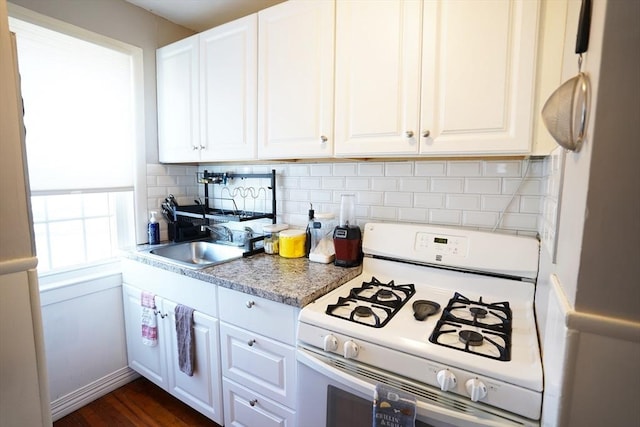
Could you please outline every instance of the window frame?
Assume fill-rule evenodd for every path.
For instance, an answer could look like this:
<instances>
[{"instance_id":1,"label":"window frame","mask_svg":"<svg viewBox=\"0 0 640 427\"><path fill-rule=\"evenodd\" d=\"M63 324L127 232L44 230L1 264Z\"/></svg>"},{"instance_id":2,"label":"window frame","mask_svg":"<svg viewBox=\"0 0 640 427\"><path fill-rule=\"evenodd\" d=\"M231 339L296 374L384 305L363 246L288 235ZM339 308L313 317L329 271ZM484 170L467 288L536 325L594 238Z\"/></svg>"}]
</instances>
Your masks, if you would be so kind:
<instances>
[{"instance_id":1,"label":"window frame","mask_svg":"<svg viewBox=\"0 0 640 427\"><path fill-rule=\"evenodd\" d=\"M14 4L8 3L9 19L13 18L114 50L130 55L132 60L134 142L133 195L134 214L133 223L136 243L140 244L146 241L146 213L147 209L146 138L143 49L74 25L30 10ZM81 265L76 268L71 268L58 272L47 273L45 279L41 278L41 286L49 287L58 282L67 283L71 278L93 276L113 273L114 266L119 263L118 258L101 262ZM29 201L32 195L27 188Z\"/></svg>"}]
</instances>

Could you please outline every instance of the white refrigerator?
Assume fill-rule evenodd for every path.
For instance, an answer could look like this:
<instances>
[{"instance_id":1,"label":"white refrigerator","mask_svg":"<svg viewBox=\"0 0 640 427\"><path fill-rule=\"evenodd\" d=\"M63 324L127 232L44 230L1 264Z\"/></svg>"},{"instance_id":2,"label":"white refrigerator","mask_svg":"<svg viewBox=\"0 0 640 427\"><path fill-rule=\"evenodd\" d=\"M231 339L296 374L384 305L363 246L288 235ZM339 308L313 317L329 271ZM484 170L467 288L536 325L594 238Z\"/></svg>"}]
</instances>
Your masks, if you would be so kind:
<instances>
[{"instance_id":1,"label":"white refrigerator","mask_svg":"<svg viewBox=\"0 0 640 427\"><path fill-rule=\"evenodd\" d=\"M15 42L9 31L6 0L0 0L0 426L52 426L46 368L38 283L36 270L37 262L34 248L24 145L24 128L22 122L22 109L16 63Z\"/></svg>"}]
</instances>

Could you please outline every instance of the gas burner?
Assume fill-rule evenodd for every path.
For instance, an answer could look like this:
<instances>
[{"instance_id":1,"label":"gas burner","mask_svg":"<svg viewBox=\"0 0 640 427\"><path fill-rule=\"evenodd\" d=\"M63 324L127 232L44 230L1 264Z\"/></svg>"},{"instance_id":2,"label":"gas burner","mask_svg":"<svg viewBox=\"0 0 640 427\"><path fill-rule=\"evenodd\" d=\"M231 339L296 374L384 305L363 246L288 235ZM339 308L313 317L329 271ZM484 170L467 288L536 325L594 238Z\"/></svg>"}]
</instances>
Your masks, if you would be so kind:
<instances>
[{"instance_id":1,"label":"gas burner","mask_svg":"<svg viewBox=\"0 0 640 427\"><path fill-rule=\"evenodd\" d=\"M511 310L508 302L488 303L484 302L482 297L479 297L478 301L473 301L457 292L456 292L443 312L442 319L458 323L475 326L501 332L507 334L511 333L512 315Z\"/></svg>"},{"instance_id":2,"label":"gas burner","mask_svg":"<svg viewBox=\"0 0 640 427\"><path fill-rule=\"evenodd\" d=\"M414 284L404 284L396 285L394 279L386 283L382 282L373 276L370 281L363 281L360 287L351 288L349 295L351 298L387 306L395 310L399 310L409 298L415 294L415 289Z\"/></svg>"},{"instance_id":3,"label":"gas burner","mask_svg":"<svg viewBox=\"0 0 640 427\"><path fill-rule=\"evenodd\" d=\"M483 329L470 329L462 325L450 322L439 320L433 332L429 338L429 342L457 350L505 362L511 360L511 339L510 335Z\"/></svg>"},{"instance_id":4,"label":"gas burner","mask_svg":"<svg viewBox=\"0 0 640 427\"><path fill-rule=\"evenodd\" d=\"M366 306L357 306L353 311L353 315L360 317L369 317L373 315L374 314L371 308Z\"/></svg>"},{"instance_id":5,"label":"gas burner","mask_svg":"<svg viewBox=\"0 0 640 427\"><path fill-rule=\"evenodd\" d=\"M380 300L388 300L395 299L399 298L390 290L386 289L380 289L376 294L377 298Z\"/></svg>"},{"instance_id":6,"label":"gas burner","mask_svg":"<svg viewBox=\"0 0 640 427\"><path fill-rule=\"evenodd\" d=\"M458 334L460 342L467 345L472 346L478 346L482 345L484 339L483 335L477 332L469 330L461 330Z\"/></svg>"},{"instance_id":7,"label":"gas burner","mask_svg":"<svg viewBox=\"0 0 640 427\"><path fill-rule=\"evenodd\" d=\"M473 307L469 308L469 310L474 317L475 318L484 318L486 317L488 312L484 309L479 307Z\"/></svg>"},{"instance_id":8,"label":"gas burner","mask_svg":"<svg viewBox=\"0 0 640 427\"><path fill-rule=\"evenodd\" d=\"M351 298L338 297L338 302L335 304L329 304L325 311L326 314L349 321L371 327L380 328L386 325L396 312L392 308L360 301L355 298Z\"/></svg>"}]
</instances>

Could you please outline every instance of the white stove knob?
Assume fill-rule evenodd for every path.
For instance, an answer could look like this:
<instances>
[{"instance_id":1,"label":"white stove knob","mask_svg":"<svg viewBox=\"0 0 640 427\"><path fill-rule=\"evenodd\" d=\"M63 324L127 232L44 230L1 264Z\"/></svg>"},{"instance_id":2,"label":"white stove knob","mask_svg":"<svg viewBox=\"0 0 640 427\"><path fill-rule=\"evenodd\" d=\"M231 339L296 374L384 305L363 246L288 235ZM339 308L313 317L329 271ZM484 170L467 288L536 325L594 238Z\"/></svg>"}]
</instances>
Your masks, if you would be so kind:
<instances>
[{"instance_id":1,"label":"white stove knob","mask_svg":"<svg viewBox=\"0 0 640 427\"><path fill-rule=\"evenodd\" d=\"M330 334L324 337L323 347L324 351L334 351L338 349L338 341L336 337Z\"/></svg>"},{"instance_id":2,"label":"white stove knob","mask_svg":"<svg viewBox=\"0 0 640 427\"><path fill-rule=\"evenodd\" d=\"M472 401L476 402L483 398L487 395L487 389L484 383L476 378L474 378L467 381L465 385L466 385L466 389Z\"/></svg>"},{"instance_id":3,"label":"white stove knob","mask_svg":"<svg viewBox=\"0 0 640 427\"><path fill-rule=\"evenodd\" d=\"M447 369L442 369L437 374L437 381L442 391L447 391L452 389L456 387L457 381L456 376L452 372Z\"/></svg>"},{"instance_id":4,"label":"white stove knob","mask_svg":"<svg viewBox=\"0 0 640 427\"><path fill-rule=\"evenodd\" d=\"M344 343L343 350L343 354L346 359L355 358L358 354L359 350L359 346L353 341L348 341Z\"/></svg>"}]
</instances>

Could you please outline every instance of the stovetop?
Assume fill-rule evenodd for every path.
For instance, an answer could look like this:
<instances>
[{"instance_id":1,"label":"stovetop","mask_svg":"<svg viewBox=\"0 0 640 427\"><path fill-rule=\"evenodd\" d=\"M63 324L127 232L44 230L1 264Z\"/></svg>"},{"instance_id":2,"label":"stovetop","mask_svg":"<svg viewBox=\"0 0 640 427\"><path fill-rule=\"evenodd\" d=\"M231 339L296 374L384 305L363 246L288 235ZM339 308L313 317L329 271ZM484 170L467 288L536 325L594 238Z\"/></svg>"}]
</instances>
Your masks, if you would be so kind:
<instances>
[{"instance_id":1,"label":"stovetop","mask_svg":"<svg viewBox=\"0 0 640 427\"><path fill-rule=\"evenodd\" d=\"M307 306L300 312L299 329L304 329L306 324L368 343L368 352L374 352L377 346L456 367L535 390L542 390L542 373L533 308L534 287L532 283L520 282L514 280L400 263L394 261L364 258L362 274ZM413 285L415 292L383 327L375 327L363 321L351 322L346 307L340 316L327 314L327 310L343 298L348 299L352 288L358 288L365 282L369 282L374 277L380 282L408 284L407 277L419 278ZM508 307L512 313L509 327L493 325L504 309L488 309L488 317L474 321L471 315L462 314L457 298L452 304L452 300L457 293L473 301L494 302L501 303L508 299ZM451 329L460 330L464 328L481 333L485 337L481 346L474 346L468 353L456 333L442 332ZM438 312L421 321L415 319L411 303L416 300L433 301L442 307ZM501 353L491 341L503 347L509 347L508 360L500 360ZM510 329L510 347L500 336L506 329ZM445 311L450 311L457 319L441 321ZM432 339L432 334L441 331L436 344ZM349 308L353 309L359 304L351 302ZM333 353L342 354L339 348ZM499 330L490 333L491 328Z\"/></svg>"}]
</instances>

